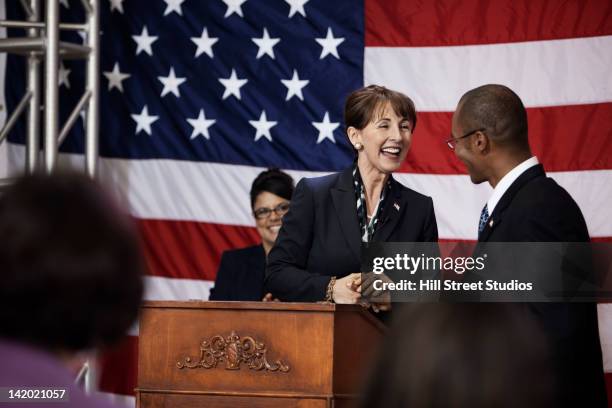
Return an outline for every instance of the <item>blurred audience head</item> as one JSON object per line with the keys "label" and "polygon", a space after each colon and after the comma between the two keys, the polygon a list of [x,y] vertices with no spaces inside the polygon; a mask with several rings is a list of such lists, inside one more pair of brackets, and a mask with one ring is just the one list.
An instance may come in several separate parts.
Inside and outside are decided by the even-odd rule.
{"label": "blurred audience head", "polygon": [[30,175],[19,179],[0,195],[0,289],[0,337],[32,345],[58,353],[69,353],[108,345],[119,339],[135,321],[143,292],[143,263],[134,229],[126,214],[121,213],[107,194],[93,181],[83,175],[71,173],[59,173],[52,175]]}
{"label": "blurred audience head", "polygon": [[274,244],[278,235],[282,222],[282,216],[288,211],[290,202],[294,188],[294,183],[291,176],[277,169],[270,169],[260,173],[253,182],[250,192],[251,206],[256,222],[256,227],[258,232],[261,237],[265,252],[268,253]]}
{"label": "blurred audience head", "polygon": [[399,310],[388,333],[378,360],[365,391],[362,407],[375,407],[396,408],[403,407],[462,408],[497,407],[540,407],[551,406],[552,380],[549,353],[544,336],[523,305],[515,304],[447,304],[410,304]]}

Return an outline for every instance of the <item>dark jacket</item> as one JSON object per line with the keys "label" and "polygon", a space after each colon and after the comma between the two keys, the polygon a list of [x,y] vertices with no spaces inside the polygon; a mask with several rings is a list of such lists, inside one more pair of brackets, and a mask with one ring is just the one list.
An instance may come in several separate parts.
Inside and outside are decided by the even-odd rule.
{"label": "dark jacket", "polygon": [[211,291],[209,300],[228,301],[261,301],[265,294],[263,288],[266,259],[264,250],[262,245],[257,245],[240,249],[227,251],[223,252],[220,264],[218,269],[214,287]]}
{"label": "dark jacket", "polygon": [[[268,257],[265,285],[267,291],[283,301],[320,301],[324,299],[331,276],[340,278],[352,273],[360,272],[361,237],[357,215],[355,194],[353,184],[352,167],[342,172],[321,177],[300,180],[296,187],[289,211],[283,218],[283,224],[276,242]],[[438,235],[432,199],[405,187],[391,177],[391,190],[384,202],[384,208],[372,241],[404,242],[437,241]]]}
{"label": "dark jacket", "polygon": [[[520,305],[541,324],[550,342],[553,366],[557,382],[557,406],[567,406],[602,407],[607,406],[601,350],[599,337],[596,304],[591,303],[530,303]],[[589,235],[584,218],[578,206],[569,194],[552,179],[547,177],[542,166],[538,165],[527,170],[509,187],[496,206],[479,238],[479,242],[589,242]]]}

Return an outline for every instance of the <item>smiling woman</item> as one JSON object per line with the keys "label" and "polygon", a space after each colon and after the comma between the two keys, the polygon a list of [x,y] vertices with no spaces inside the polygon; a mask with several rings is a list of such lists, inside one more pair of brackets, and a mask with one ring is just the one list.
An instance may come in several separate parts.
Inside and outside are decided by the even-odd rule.
{"label": "smiling woman", "polygon": [[[285,217],[277,240],[269,255],[266,273],[266,290],[281,300],[296,301],[330,301],[338,303],[362,303],[360,280],[360,242],[380,241],[413,242],[437,240],[437,229],[432,200],[398,183],[390,174],[398,170],[410,147],[416,123],[416,111],[412,100],[403,94],[380,86],[373,85],[357,90],[349,95],[345,104],[345,118],[346,132],[356,155],[354,165],[342,172],[322,177],[302,180],[298,183],[291,206]],[[386,301],[373,306],[375,310],[389,308],[390,304]]]}
{"label": "smiling woman", "polygon": [[261,238],[262,244],[224,252],[218,270],[214,287],[211,291],[210,300],[255,301],[262,300],[267,301],[272,299],[272,295],[263,291],[264,274],[267,256],[275,242],[282,224],[282,217],[287,213],[294,188],[293,179],[287,174],[277,169],[270,169],[259,174],[253,182],[250,193],[250,198],[252,213],[255,219],[257,231]]}

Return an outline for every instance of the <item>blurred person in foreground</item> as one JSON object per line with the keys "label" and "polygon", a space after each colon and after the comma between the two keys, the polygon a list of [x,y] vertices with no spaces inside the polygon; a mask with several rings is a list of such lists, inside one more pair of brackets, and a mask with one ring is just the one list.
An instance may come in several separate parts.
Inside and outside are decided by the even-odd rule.
{"label": "blurred person in foreground", "polygon": [[[532,153],[529,145],[527,112],[519,96],[506,86],[491,84],[472,89],[462,96],[452,118],[452,137],[448,141],[450,147],[467,168],[472,182],[476,184],[487,182],[494,189],[482,211],[478,224],[478,242],[589,242],[590,238],[585,220],[579,207],[567,191],[546,174],[543,167]],[[606,407],[607,403],[596,307],[595,303],[540,303],[515,304],[528,315],[532,316],[542,328],[550,345],[554,366],[556,394],[555,406],[571,406]]]}
{"label": "blurred person in foreground", "polygon": [[[107,346],[120,339],[136,319],[143,292],[143,264],[136,235],[127,216],[122,214],[97,184],[83,175],[66,173],[51,175],[31,175],[19,179],[0,196],[0,236],[4,238],[0,250],[0,387],[31,388],[48,387],[66,390],[69,401],[59,405],[70,407],[110,407],[106,401],[87,396],[74,383],[77,372],[71,369],[83,355]],[[50,406],[49,402],[29,400],[18,406]]]}
{"label": "blurred person in foreground", "polygon": [[268,301],[273,300],[272,294],[264,292],[264,282],[266,259],[276,240],[282,224],[282,218],[288,210],[294,188],[294,183],[291,176],[277,169],[270,169],[260,173],[253,182],[250,191],[250,204],[257,231],[261,239],[261,244],[240,249],[224,251],[217,273],[214,287],[211,291],[209,300],[226,301]]}
{"label": "blurred person in foreground", "polygon": [[362,408],[402,408],[406,407],[423,408],[479,408],[552,407],[552,383],[549,352],[544,335],[538,325],[515,308],[507,304],[488,304],[486,308],[481,308],[479,304],[468,303],[460,304],[441,303],[407,305],[395,315],[365,389],[361,404]]}
{"label": "blurred person in foreground", "polygon": [[[352,304],[361,302],[361,242],[384,241],[427,242],[437,240],[437,229],[432,199],[404,186],[392,177],[392,173],[398,170],[409,150],[417,120],[414,104],[406,95],[381,86],[371,85],[352,92],[346,100],[344,114],[346,132],[355,153],[355,160],[352,166],[341,172],[321,177],[303,179],[298,183],[289,211],[285,216],[278,239],[269,256],[266,274],[266,290],[283,301],[329,301],[337,303]],[[389,309],[390,303],[383,299],[374,309]]]}

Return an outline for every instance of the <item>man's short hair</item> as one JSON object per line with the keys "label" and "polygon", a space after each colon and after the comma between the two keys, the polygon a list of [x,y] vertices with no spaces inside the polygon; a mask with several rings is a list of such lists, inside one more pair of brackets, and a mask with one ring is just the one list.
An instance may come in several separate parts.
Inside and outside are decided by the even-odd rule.
{"label": "man's short hair", "polygon": [[117,210],[113,202],[96,183],[83,175],[66,173],[58,175],[32,175],[21,178],[0,196],[0,291],[0,336],[55,351],[76,351],[109,344],[122,337],[136,319],[143,292],[143,264],[134,228],[126,215]]}
{"label": "man's short hair", "polygon": [[529,149],[528,138],[528,124],[526,110],[519,96],[506,86],[495,84],[489,84],[471,90],[464,94],[459,103],[459,122],[465,132],[481,128],[485,128],[488,136],[499,145],[521,149]]}

